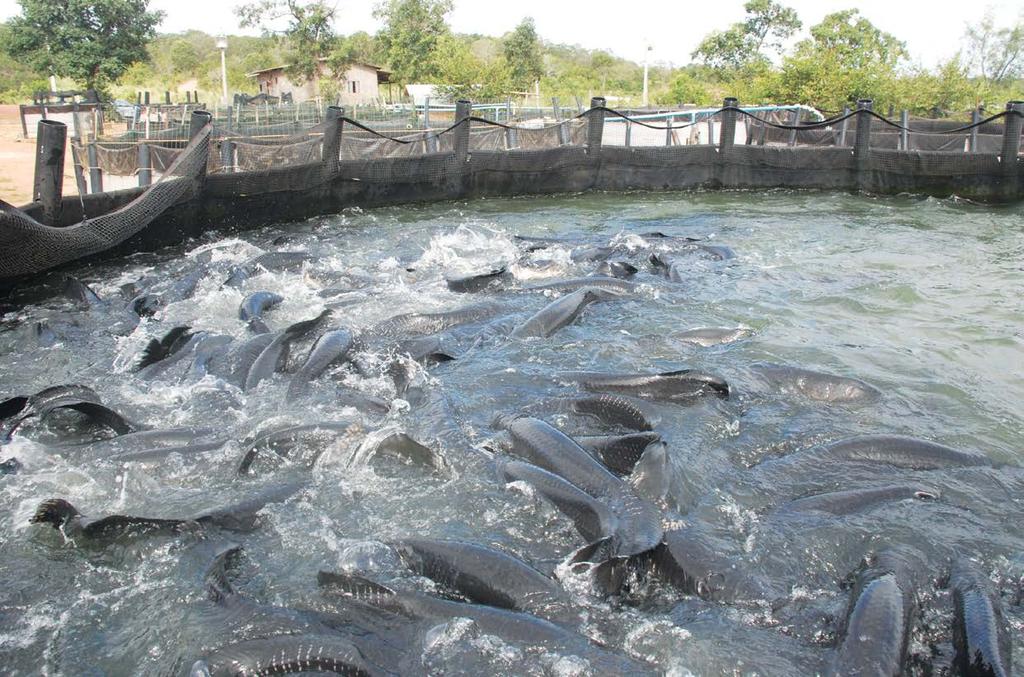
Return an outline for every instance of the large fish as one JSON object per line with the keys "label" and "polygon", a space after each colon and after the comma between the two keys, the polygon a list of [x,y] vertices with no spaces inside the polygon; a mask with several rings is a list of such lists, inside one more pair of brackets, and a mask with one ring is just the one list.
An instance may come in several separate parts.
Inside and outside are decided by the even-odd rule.
{"label": "large fish", "polygon": [[541,420],[528,417],[522,417],[503,422],[512,441],[512,450],[518,456],[567,480],[590,496],[604,504],[617,520],[617,528],[612,534],[611,552],[613,557],[629,557],[649,551],[660,542],[662,534],[660,511],[652,504],[636,495],[631,487],[613,474],[591,454],[568,436]]}
{"label": "large fish", "polygon": [[831,442],[823,447],[821,454],[831,460],[862,461],[918,470],[927,470],[953,467],[982,466],[993,465],[991,460],[982,455],[962,452],[940,444],[907,436],[893,435],[862,435]]}
{"label": "large fish", "polygon": [[48,524],[70,539],[105,540],[136,533],[172,533],[191,523],[240,531],[251,530],[254,526],[258,512],[269,503],[284,502],[302,488],[302,483],[293,482],[272,486],[240,501],[188,517],[178,518],[161,518],[115,514],[94,518],[84,515],[73,505],[64,499],[54,498],[42,502],[29,522],[37,524]]}
{"label": "large fish", "polygon": [[599,647],[583,636],[566,629],[556,624],[526,613],[476,604],[451,601],[415,592],[396,591],[364,577],[321,571],[318,576],[318,582],[325,591],[344,596],[399,613],[434,622],[444,622],[456,618],[470,618],[482,632],[509,641],[522,643],[556,652],[568,652],[579,656],[587,661],[596,674],[638,675],[650,673],[650,669],[641,663]]}
{"label": "large fish", "polygon": [[464,541],[417,538],[406,538],[391,543],[406,565],[416,573],[457,591],[477,603],[509,609],[526,611],[544,616],[556,609],[564,607],[568,600],[565,592],[558,583],[524,562],[498,549]]}
{"label": "large fish", "polygon": [[566,372],[559,374],[558,378],[579,382],[587,390],[612,393],[652,400],[684,403],[705,396],[729,397],[730,391],[728,383],[720,377],[706,372],[688,369],[652,374],[625,374],[590,372]]}
{"label": "large fish", "polygon": [[858,575],[851,594],[849,607],[841,641],[829,673],[835,677],[849,677],[872,675],[899,677],[905,673],[909,635],[915,609],[913,583],[904,561],[892,551],[884,551],[875,556],[874,561]]}
{"label": "large fish", "polygon": [[61,385],[47,388],[33,395],[16,397],[0,402],[0,420],[9,419],[0,428],[0,440],[9,440],[15,432],[27,419],[34,418],[44,420],[57,409],[71,409],[83,414],[93,422],[109,428],[119,435],[134,432],[138,427],[117,412],[102,404],[96,392],[87,386],[77,385]]}
{"label": "large fish", "polygon": [[834,403],[853,403],[870,402],[879,398],[881,393],[878,389],[858,379],[846,377],[785,365],[764,363],[752,366],[752,370],[755,375],[771,387],[784,394],[796,394],[812,400]]}
{"label": "large fish", "polygon": [[598,301],[620,298],[618,294],[593,287],[585,287],[553,301],[522,323],[514,328],[511,334],[515,338],[538,337],[549,337],[560,329],[575,321],[586,306]]}
{"label": "large fish", "polygon": [[950,578],[953,593],[954,609],[953,642],[955,653],[954,663],[960,675],[972,677],[1008,677],[1013,674],[1010,633],[999,598],[992,592],[990,583],[971,561],[964,557],[959,557],[954,562]]}
{"label": "large fish", "polygon": [[312,347],[306,360],[294,375],[289,385],[286,397],[289,401],[298,398],[308,390],[311,381],[317,378],[331,365],[344,361],[352,349],[354,342],[354,337],[349,331],[342,329],[327,332],[318,338]]}

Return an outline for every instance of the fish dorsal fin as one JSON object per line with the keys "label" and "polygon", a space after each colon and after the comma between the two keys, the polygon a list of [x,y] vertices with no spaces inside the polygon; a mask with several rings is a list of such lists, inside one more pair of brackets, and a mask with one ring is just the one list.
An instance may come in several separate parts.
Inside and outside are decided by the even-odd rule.
{"label": "fish dorsal fin", "polygon": [[220,601],[229,596],[236,594],[228,578],[227,570],[242,552],[242,546],[235,544],[230,544],[218,552],[214,557],[204,577],[205,587],[211,600]]}
{"label": "fish dorsal fin", "polygon": [[601,562],[607,560],[611,555],[613,547],[613,536],[607,536],[596,540],[580,548],[573,553],[567,561],[570,565],[585,562]]}
{"label": "fish dorsal fin", "polygon": [[35,513],[30,519],[30,523],[47,523],[57,529],[71,519],[80,514],[78,510],[66,500],[58,498],[51,498],[40,503]]}
{"label": "fish dorsal fin", "polygon": [[395,591],[379,583],[357,575],[334,572],[320,571],[318,575],[318,585],[323,588],[338,592],[362,601],[372,602],[377,599],[382,599],[394,596]]}
{"label": "fish dorsal fin", "polygon": [[179,326],[172,328],[162,339],[152,339],[144,350],[143,355],[136,367],[137,371],[167,358],[186,343],[191,335],[189,326]]}

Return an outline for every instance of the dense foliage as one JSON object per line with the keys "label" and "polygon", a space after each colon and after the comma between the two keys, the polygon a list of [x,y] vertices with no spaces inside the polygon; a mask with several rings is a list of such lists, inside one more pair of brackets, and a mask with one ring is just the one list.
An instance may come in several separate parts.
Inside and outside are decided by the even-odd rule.
{"label": "dense foliage", "polygon": [[20,0],[22,13],[10,20],[4,46],[9,55],[42,75],[70,78],[84,87],[98,89],[118,79],[130,65],[147,57],[146,44],[155,37],[155,28],[162,17],[161,13],[147,11],[148,0]]}
{"label": "dense foliage", "polygon": [[[650,97],[659,105],[693,104],[714,106],[731,94],[744,103],[802,103],[835,112],[865,96],[875,99],[877,111],[906,108],[917,114],[962,116],[981,103],[994,111],[1009,99],[1021,99],[1024,70],[1024,21],[1004,28],[987,16],[966,30],[962,53],[930,69],[910,62],[903,41],[879,29],[854,9],[829,14],[793,43],[803,26],[795,11],[771,0],[748,0],[744,20],[708,35],[693,52],[694,63],[677,69],[655,63],[650,69]],[[611,106],[625,107],[640,102],[643,67],[605,51],[543,42],[530,17],[502,37],[454,34],[447,23],[452,0],[384,0],[375,11],[383,26],[376,34],[335,35],[333,28],[334,4],[326,0],[253,0],[238,9],[243,25],[263,27],[262,37],[230,36],[227,56],[229,89],[252,93],[256,85],[248,72],[288,63],[298,80],[312,76],[319,62],[339,73],[355,60],[389,68],[398,95],[403,84],[431,82],[450,98],[465,97],[478,101],[524,100],[549,105],[555,96],[566,106],[586,106],[591,96],[606,95]],[[151,91],[199,89],[207,100],[219,99],[220,61],[214,38],[197,30],[151,39],[144,53],[109,52],[124,69],[93,65],[99,77],[118,81],[113,92],[127,98],[143,88]],[[44,80],[53,64],[26,59],[11,60],[0,72],[0,98],[19,100]],[[91,0],[90,7],[145,7],[145,0]],[[321,78],[320,93],[329,98],[337,93],[337,80]],[[19,17],[4,28],[3,45],[21,44],[5,37],[18,27]],[[89,77],[66,69],[57,72],[83,85]],[[23,0],[24,9],[47,6],[56,0]],[[71,7],[85,0],[66,0]]]}
{"label": "dense foliage", "polygon": [[[321,60],[329,57],[336,42],[336,37],[333,27],[335,8],[323,0],[314,0],[310,2],[301,2],[297,0],[256,0],[235,8],[242,27],[261,28],[267,36],[279,35],[293,81],[301,83],[318,75]],[[282,21],[286,22],[283,28],[274,28]]]}

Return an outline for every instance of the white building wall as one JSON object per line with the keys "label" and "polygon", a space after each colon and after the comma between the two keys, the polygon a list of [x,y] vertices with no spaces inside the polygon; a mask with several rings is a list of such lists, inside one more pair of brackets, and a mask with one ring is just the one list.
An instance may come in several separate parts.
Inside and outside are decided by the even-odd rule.
{"label": "white building wall", "polygon": [[[346,71],[345,79],[341,84],[341,105],[366,104],[380,99],[377,70],[363,64],[355,64]],[[320,94],[317,79],[305,81],[300,86],[289,79],[284,69],[275,69],[260,73],[256,76],[259,92],[278,97],[290,92],[295,102],[310,100],[315,98]]]}

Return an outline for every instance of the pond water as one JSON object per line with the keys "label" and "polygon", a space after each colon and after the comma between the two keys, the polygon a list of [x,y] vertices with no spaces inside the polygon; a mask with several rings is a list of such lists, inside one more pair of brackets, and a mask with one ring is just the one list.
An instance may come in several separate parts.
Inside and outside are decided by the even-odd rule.
{"label": "pond water", "polygon": [[[176,248],[68,270],[103,300],[83,305],[59,295],[8,308],[0,324],[0,401],[63,384],[84,384],[139,429],[193,428],[216,448],[127,458],[154,445],[134,441],[116,453],[92,442],[113,433],[68,410],[27,419],[0,448],[0,461],[17,458],[17,471],[0,477],[0,571],[0,658],[6,674],[187,674],[194,661],[232,642],[267,636],[266,624],[211,599],[203,579],[215,554],[231,543],[242,546],[228,573],[239,599],[299,615],[364,608],[317,588],[319,570],[355,572],[398,590],[444,595],[444,587],[409,570],[387,544],[410,537],[465,540],[498,548],[557,578],[571,601],[572,617],[551,619],[641,667],[666,674],[810,674],[829,670],[843,635],[852,575],[866,555],[891,548],[907,554],[917,603],[910,627],[908,673],[948,673],[953,661],[954,604],[947,580],[953,558],[970,557],[1001,604],[1016,657],[1024,656],[1024,293],[1024,206],[988,207],[952,200],[781,191],[531,197],[359,210],[239,234],[215,235]],[[528,413],[574,436],[626,432],[572,411],[567,402],[585,391],[564,372],[655,373],[689,368],[727,380],[730,396],[640,402],[668,450],[655,503],[667,530],[683,525],[704,530],[732,577],[762,582],[763,598],[723,598],[679,588],[639,564],[621,589],[608,595],[566,557],[587,543],[568,518],[526,481],[506,482],[496,466],[513,457],[495,416]],[[596,674],[608,669],[587,651],[504,636],[454,613],[421,619],[400,615],[384,623],[398,672],[432,674]],[[232,352],[256,335],[238,315],[243,297],[264,289],[284,299],[262,315],[272,333],[331,308],[331,316],[292,346],[289,370],[302,363],[314,334],[339,327],[362,337],[348,360],[332,364],[295,397],[292,374],[279,372],[248,388],[229,372]],[[97,538],[29,523],[41,501],[61,497],[89,516],[191,517],[293,480],[301,483],[293,497],[265,505],[252,529],[236,530],[198,520],[174,529]],[[803,462],[829,442],[865,433],[915,436],[985,457],[989,464],[917,470],[876,463]],[[605,259],[638,267],[633,292],[587,305],[575,321],[545,337],[513,337],[511,331],[563,293],[528,288],[593,274]],[[455,359],[417,366],[371,330],[380,322],[403,313],[440,313],[484,303],[488,312],[444,332],[437,350]],[[225,338],[205,369],[187,357],[157,373],[135,369],[149,341],[177,326]],[[863,401],[822,401],[763,377],[766,362],[859,379],[879,392]],[[825,492],[896,485],[932,487],[938,499],[894,498],[835,512],[792,510],[791,500]],[[265,451],[242,477],[236,471],[253,438],[266,430],[325,421],[343,422],[344,432],[301,441],[285,460]],[[234,268],[274,250],[309,254],[301,265],[253,273],[235,286],[223,284]],[[477,294],[451,291],[445,278],[504,268],[508,272]],[[686,341],[683,332],[700,327],[746,328],[737,341],[704,347]],[[373,446],[383,430],[404,432],[432,452],[392,454]],[[120,287],[141,280],[135,291],[161,299],[155,314],[138,320]],[[652,253],[674,262],[671,278],[649,263]],[[736,257],[721,259],[698,245],[727,245]]]}

